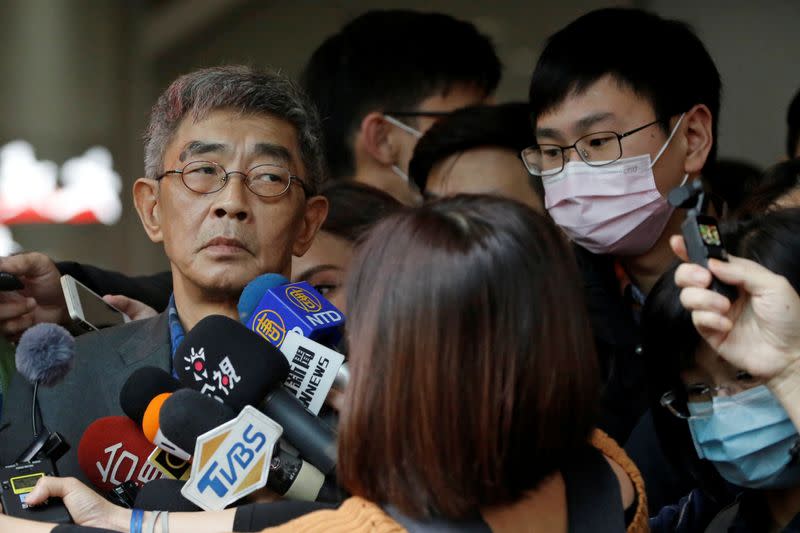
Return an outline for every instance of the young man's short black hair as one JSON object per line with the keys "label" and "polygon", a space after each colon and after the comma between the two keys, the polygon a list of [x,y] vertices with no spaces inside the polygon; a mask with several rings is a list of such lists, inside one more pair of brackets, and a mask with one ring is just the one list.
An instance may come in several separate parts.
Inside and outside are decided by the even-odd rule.
{"label": "young man's short black hair", "polygon": [[795,95],[790,104],[787,116],[788,133],[787,136],[787,157],[792,158],[797,157],[800,146],[800,90]]}
{"label": "young man's short black hair", "polygon": [[406,10],[378,10],[365,13],[344,26],[341,31],[330,37],[314,52],[301,77],[301,81],[311,98],[319,108],[326,140],[326,153],[332,179],[341,178],[353,174],[355,170],[352,137],[363,117],[375,110],[413,110],[419,102],[437,93],[445,93],[456,84],[471,84],[488,95],[495,91],[501,75],[501,65],[490,39],[479,32],[474,25],[440,13],[424,13]]}
{"label": "young man's short black hair", "polygon": [[[409,167],[409,174],[421,191],[424,191],[431,169],[438,163],[454,154],[481,147],[495,147],[506,148],[518,154],[536,142],[530,122],[530,111],[527,103],[508,103],[495,106],[475,106],[456,111],[433,125],[417,143]],[[531,185],[541,198],[545,195],[540,178],[531,176]]]}
{"label": "young man's short black hair", "polygon": [[717,125],[720,104],[721,82],[717,68],[702,42],[686,24],[637,9],[610,8],[593,11],[577,19],[550,37],[533,73],[529,94],[534,123],[544,114],[558,106],[571,94],[581,92],[606,75],[611,76],[651,102],[665,132],[669,130],[668,121],[670,117],[684,112],[698,104],[706,104],[712,115],[712,132],[715,139],[704,168],[712,167],[716,157]]}

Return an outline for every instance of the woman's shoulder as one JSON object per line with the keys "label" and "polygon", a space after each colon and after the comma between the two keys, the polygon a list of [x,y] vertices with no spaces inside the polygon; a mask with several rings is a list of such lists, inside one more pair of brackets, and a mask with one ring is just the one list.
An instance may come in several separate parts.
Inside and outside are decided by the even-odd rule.
{"label": "woman's shoulder", "polygon": [[640,471],[624,450],[615,440],[599,429],[595,429],[590,438],[591,445],[602,453],[618,480],[623,506],[626,510],[632,505],[636,506],[633,517],[628,525],[628,532],[648,531],[648,519],[647,500],[644,481]]}

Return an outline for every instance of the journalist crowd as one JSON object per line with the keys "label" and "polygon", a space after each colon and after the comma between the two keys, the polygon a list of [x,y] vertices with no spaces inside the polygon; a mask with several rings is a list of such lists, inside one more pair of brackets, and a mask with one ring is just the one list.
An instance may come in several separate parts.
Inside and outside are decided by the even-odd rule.
{"label": "journalist crowd", "polygon": [[[527,102],[495,102],[503,69],[492,41],[469,22],[442,13],[374,9],[352,19],[313,51],[297,81],[265,65],[224,65],[193,70],[172,81],[153,104],[144,136],[144,161],[132,191],[133,205],[147,238],[163,247],[170,271],[134,276],[29,250],[0,259],[0,331],[12,348],[0,356],[0,531],[17,533],[396,532],[800,532],[800,91],[787,106],[785,159],[764,170],[717,158],[723,87],[714,59],[691,26],[641,9],[607,8],[585,13],[548,37],[531,73]],[[633,44],[598,49],[610,34]],[[80,289],[82,310],[72,302],[66,286]],[[96,324],[92,311],[116,319]]]}

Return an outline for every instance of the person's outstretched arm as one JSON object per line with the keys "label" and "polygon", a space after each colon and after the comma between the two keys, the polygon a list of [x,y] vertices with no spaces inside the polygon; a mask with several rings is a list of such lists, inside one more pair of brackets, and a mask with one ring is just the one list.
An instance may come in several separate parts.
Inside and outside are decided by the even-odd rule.
{"label": "person's outstretched arm", "polygon": [[[42,322],[66,324],[68,317],[60,280],[61,274],[69,274],[101,296],[108,294],[122,295],[134,300],[138,300],[160,312],[165,309],[172,291],[171,274],[166,272],[151,276],[129,277],[122,274],[72,262],[56,263],[44,254],[32,252],[0,258],[0,272],[8,272],[18,277],[25,286],[22,290],[0,292],[0,334],[11,340],[17,339],[27,328]],[[132,311],[133,307],[122,311]]]}

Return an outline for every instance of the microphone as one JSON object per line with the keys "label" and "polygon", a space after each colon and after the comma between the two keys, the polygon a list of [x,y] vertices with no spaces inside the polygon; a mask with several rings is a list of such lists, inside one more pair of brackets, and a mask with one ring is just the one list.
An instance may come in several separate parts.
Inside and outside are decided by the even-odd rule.
{"label": "microphone", "polygon": [[[258,307],[263,319],[253,320],[250,328],[263,336],[279,347],[288,360],[291,367],[286,385],[313,414],[317,415],[332,386],[340,391],[344,390],[350,378],[350,371],[344,363],[344,356],[314,341],[315,338],[331,336],[331,330],[339,331],[338,327],[319,328],[313,316],[329,317],[331,312],[337,313],[340,326],[343,322],[343,316],[329,301],[308,284],[290,284],[280,287],[287,282],[285,277],[274,274],[263,274],[246,285],[239,300],[239,316],[242,323],[247,324],[249,318]],[[285,307],[294,309],[295,317],[298,306],[305,310],[328,309],[333,310],[306,316],[309,329],[296,326],[288,330],[285,322],[276,309],[276,304],[287,303]],[[277,340],[281,330],[281,322],[285,333],[282,339]],[[311,357],[310,353],[326,352],[318,357]]]}
{"label": "microphone", "polygon": [[148,457],[153,450],[153,445],[146,440],[137,426],[132,420],[123,416],[110,416],[98,419],[88,426],[81,439],[78,448],[78,462],[83,472],[95,487],[105,492],[111,491],[117,486],[127,481],[131,481],[139,487],[159,477],[162,473],[148,462]]}
{"label": "microphone", "polygon": [[281,353],[285,356],[290,366],[289,374],[284,384],[302,403],[313,414],[318,415],[331,389],[338,385],[337,389],[341,391],[349,378],[349,370],[345,364],[343,355],[295,332],[289,331],[280,347]]}
{"label": "microphone", "polygon": [[341,338],[341,328],[344,324],[344,315],[320,294],[307,282],[296,282],[267,290],[245,324],[250,330],[254,331],[276,347],[280,347],[288,331],[293,331],[326,345],[335,346]]}
{"label": "microphone", "polygon": [[72,367],[75,353],[75,340],[66,329],[56,324],[48,323],[40,323],[26,330],[20,338],[15,355],[16,368],[21,375],[32,384],[49,387],[57,384],[62,381]]}
{"label": "microphone", "polygon": [[163,393],[173,393],[181,387],[180,383],[171,375],[163,369],[155,367],[141,367],[136,370],[128,377],[120,391],[119,401],[122,411],[133,421],[141,426],[147,408],[152,399]]}
{"label": "microphone", "polygon": [[69,446],[60,434],[47,432],[40,435],[36,415],[39,410],[37,398],[39,385],[50,387],[61,382],[72,368],[75,354],[75,340],[66,329],[56,324],[42,323],[27,329],[20,338],[15,355],[15,362],[17,370],[23,378],[33,385],[31,414],[32,430],[34,440],[15,462],[25,462],[38,458],[47,457],[55,461],[68,451]]}
{"label": "microphone", "polygon": [[185,461],[189,459],[191,454],[168,440],[162,435],[158,422],[158,414],[162,404],[172,393],[180,388],[180,383],[164,370],[156,367],[142,367],[133,372],[127,379],[120,392],[120,404],[124,413],[141,428],[144,435],[149,441],[168,453]]}
{"label": "microphone", "polygon": [[[289,365],[283,354],[274,347],[237,322],[226,317],[212,315],[200,321],[186,336],[176,352],[176,357],[180,354],[190,364],[178,369],[179,378],[184,385],[221,400],[238,412],[245,405],[260,405],[258,409],[283,427],[283,436],[299,451],[302,456],[326,475],[334,472],[336,460],[336,439],[332,430],[304,407],[300,401],[280,385],[288,377]],[[221,379],[225,376],[230,377],[226,383]]]}
{"label": "microphone", "polygon": [[285,380],[289,370],[288,362],[283,357],[277,358],[267,356],[275,349],[254,333],[236,321],[220,315],[210,315],[199,322],[187,333],[175,354],[175,368],[181,382],[184,386],[209,395],[231,407],[237,413],[247,405],[255,403],[263,398],[267,393]]}
{"label": "microphone", "polygon": [[273,273],[267,273],[257,277],[245,286],[239,299],[237,307],[239,313],[240,321],[246,324],[267,290],[289,283],[289,281],[284,276]]}
{"label": "microphone", "polygon": [[[234,418],[235,414],[230,408],[205,395],[190,389],[182,389],[174,394],[164,402],[160,414],[160,423],[164,435],[183,449],[192,449],[198,437]],[[270,464],[270,471],[267,481],[267,487],[280,495],[292,499],[308,501],[326,501],[337,493],[325,485],[325,476],[314,466],[278,447],[273,454]],[[326,490],[322,491],[324,485]]]}
{"label": "microphone", "polygon": [[186,482],[162,478],[158,478],[144,485],[139,491],[133,507],[147,511],[191,512],[198,511],[202,511],[202,509],[185,498],[184,498],[180,491]]}

